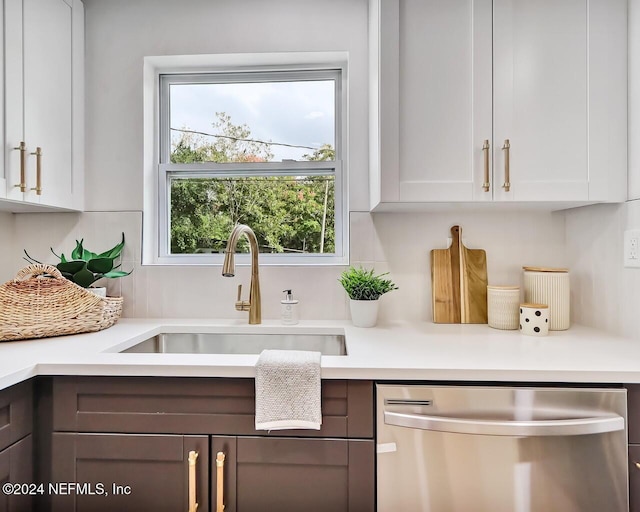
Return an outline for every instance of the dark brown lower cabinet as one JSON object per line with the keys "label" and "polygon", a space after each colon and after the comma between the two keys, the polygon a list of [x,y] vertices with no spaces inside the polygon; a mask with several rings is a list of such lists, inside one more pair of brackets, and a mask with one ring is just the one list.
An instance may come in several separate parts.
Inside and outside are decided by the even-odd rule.
{"label": "dark brown lower cabinet", "polygon": [[50,449],[50,480],[55,483],[75,483],[75,489],[63,489],[50,496],[51,506],[41,505],[42,512],[144,512],[189,511],[189,451],[198,451],[196,470],[197,512],[216,512],[218,471],[215,460],[218,452],[225,453],[225,464],[222,471],[224,512],[373,512],[375,508],[375,473],[373,427],[373,383],[369,381],[322,381],[322,430],[306,430],[263,432],[255,430],[255,382],[251,379],[237,379],[74,377],[53,377],[51,381],[51,447],[43,441],[43,446]]}
{"label": "dark brown lower cabinet", "polygon": [[327,512],[370,512],[374,510],[373,468],[374,464],[374,441],[368,440],[238,437],[223,437],[213,436],[211,443],[212,473],[211,477],[212,507],[214,511],[217,500],[217,472],[214,465],[218,451],[225,454],[223,498],[225,512]]}
{"label": "dark brown lower cabinet", "polygon": [[58,486],[75,482],[76,488],[58,487],[52,496],[52,512],[152,511],[156,512],[189,510],[189,474],[188,457],[190,450],[198,453],[196,468],[196,494],[199,512],[216,511],[218,473],[215,461],[217,452],[224,452],[223,483],[225,512],[326,512],[370,512],[374,510],[373,468],[374,460],[374,444],[372,440],[359,440],[212,436],[141,435],[62,433],[54,433],[52,448],[53,482]]}
{"label": "dark brown lower cabinet", "polygon": [[627,408],[628,420],[627,424],[628,436],[629,491],[630,507],[630,512],[640,512],[640,385],[634,384],[630,385],[625,385],[627,392]]}
{"label": "dark brown lower cabinet", "polygon": [[33,512],[33,494],[36,490],[34,486],[32,456],[33,456],[32,437],[29,435],[0,452],[0,486],[10,483],[13,487],[10,493],[0,490],[0,512]]}
{"label": "dark brown lower cabinet", "polygon": [[629,445],[628,449],[629,461],[629,480],[630,502],[630,512],[640,512],[640,445]]}
{"label": "dark brown lower cabinet", "polygon": [[77,484],[74,489],[62,488],[52,494],[52,511],[57,512],[138,512],[143,511],[164,512],[187,511],[189,507],[189,469],[188,458],[190,450],[197,452],[195,477],[198,512],[209,511],[209,436],[96,434],[72,433],[54,433],[52,443],[52,480],[57,485],[64,485],[68,482]]}

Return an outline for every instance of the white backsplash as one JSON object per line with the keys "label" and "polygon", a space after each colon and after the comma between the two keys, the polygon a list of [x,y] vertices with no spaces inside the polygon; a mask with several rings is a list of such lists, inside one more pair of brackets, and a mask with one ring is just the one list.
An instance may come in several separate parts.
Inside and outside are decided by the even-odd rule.
{"label": "white backsplash", "polygon": [[3,283],[15,276],[15,265],[13,264],[16,250],[16,246],[14,238],[14,232],[13,215],[5,212],[0,212],[0,283]]}
{"label": "white backsplash", "polygon": [[575,322],[635,338],[640,338],[640,329],[638,321],[640,309],[640,269],[623,268],[623,234],[625,229],[640,229],[640,199],[617,205],[597,205],[570,210],[565,213],[566,221],[568,266],[572,269],[571,282],[572,318]]}
{"label": "white backsplash", "polygon": [[[537,212],[504,212],[504,211],[473,213],[373,214],[372,235],[367,235],[365,221],[361,218],[362,227],[352,224],[352,230],[364,238],[360,242],[352,234],[352,260],[373,261],[377,270],[390,272],[399,289],[383,299],[381,313],[383,319],[432,320],[430,261],[430,249],[446,248],[451,226],[458,223],[462,228],[463,241],[468,248],[486,250],[489,285],[522,285],[522,265],[564,266],[566,262],[564,232],[564,220],[561,214]],[[359,247],[364,247],[365,251],[361,253]]]}
{"label": "white backsplash", "polygon": [[[445,248],[450,227],[455,224],[463,225],[463,237],[467,246],[487,250],[489,284],[520,284],[522,265],[566,265],[563,215],[550,213],[498,212],[469,213],[375,214],[351,212],[351,262],[355,265],[374,266],[379,273],[389,271],[400,289],[382,297],[381,320],[431,320],[431,290],[429,252],[435,248]],[[107,282],[110,294],[125,296],[125,317],[206,317],[241,318],[247,314],[234,311],[237,284],[249,282],[249,267],[239,267],[236,278],[222,278],[219,266],[141,266],[140,248],[142,217],[141,212],[91,212],[82,214],[15,214],[14,272],[23,265],[19,255],[24,246],[34,257],[55,263],[49,248],[69,253],[75,245],[75,239],[83,237],[88,248],[97,251],[106,250],[119,241],[121,232],[125,231],[126,243],[122,264],[124,270],[135,269],[131,276]],[[260,271],[264,318],[278,319],[283,289],[292,288],[300,304],[300,316],[304,319],[348,319],[348,301],[337,280],[344,267],[336,266],[295,267],[262,266]]]}
{"label": "white backsplash", "polygon": [[[374,266],[378,272],[389,271],[400,289],[383,297],[380,310],[382,320],[431,320],[431,289],[429,251],[434,248],[445,248],[451,224],[463,225],[463,237],[467,246],[487,250],[489,284],[522,284],[522,265],[568,266],[571,271],[572,321],[639,339],[638,310],[640,303],[640,269],[625,269],[622,262],[622,241],[624,229],[640,229],[640,200],[620,205],[596,205],[556,213],[494,212],[472,213],[372,214],[361,212],[351,212],[351,260],[354,265]],[[221,278],[220,267],[140,266],[141,212],[96,212],[80,214],[0,214],[0,269],[2,282],[12,278],[23,265],[22,248],[27,249],[34,257],[55,263],[48,247],[69,253],[78,237],[84,237],[87,247],[102,251],[115,244],[124,230],[127,242],[123,257],[123,269],[135,269],[131,276],[109,282],[110,292],[125,296],[125,317],[244,317],[233,309],[237,284],[249,282],[249,268],[239,267],[236,279]],[[264,318],[279,318],[279,304],[282,289],[292,288],[300,302],[302,319],[348,319],[348,307],[346,297],[337,280],[343,267],[265,267],[261,268]]]}

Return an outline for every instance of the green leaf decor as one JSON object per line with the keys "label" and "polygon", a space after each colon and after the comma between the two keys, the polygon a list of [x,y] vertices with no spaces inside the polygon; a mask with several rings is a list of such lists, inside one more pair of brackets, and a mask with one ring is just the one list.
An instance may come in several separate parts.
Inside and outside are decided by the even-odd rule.
{"label": "green leaf decor", "polygon": [[373,269],[367,270],[360,268],[350,267],[342,273],[339,280],[347,293],[352,300],[377,300],[381,295],[398,288],[391,280],[382,278],[389,273],[375,275]]}
{"label": "green leaf decor", "polygon": [[[76,246],[71,253],[71,260],[68,260],[63,253],[59,255],[54,252],[52,247],[51,251],[60,261],[56,266],[64,277],[82,287],[87,288],[100,279],[105,278],[120,278],[128,275],[133,271],[127,272],[115,269],[119,267],[114,265],[114,260],[120,256],[125,244],[125,236],[122,232],[122,241],[112,248],[99,254],[88,250],[84,247],[84,239],[76,240]],[[33,258],[24,250],[26,256],[24,259],[31,263],[41,263]]]}

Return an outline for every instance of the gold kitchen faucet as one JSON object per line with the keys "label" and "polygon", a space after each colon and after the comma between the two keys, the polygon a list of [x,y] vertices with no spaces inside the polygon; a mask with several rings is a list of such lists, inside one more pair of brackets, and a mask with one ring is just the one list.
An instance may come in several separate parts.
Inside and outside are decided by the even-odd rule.
{"label": "gold kitchen faucet", "polygon": [[241,235],[245,235],[249,241],[251,258],[251,278],[248,302],[241,299],[241,293],[242,285],[238,285],[238,293],[235,307],[237,311],[249,311],[249,324],[261,324],[261,297],[259,279],[259,272],[258,255],[259,251],[257,239],[254,232],[249,226],[242,224],[238,224],[234,228],[229,237],[225,251],[225,257],[222,271],[222,275],[226,277],[233,277],[235,274],[234,256],[237,243]]}

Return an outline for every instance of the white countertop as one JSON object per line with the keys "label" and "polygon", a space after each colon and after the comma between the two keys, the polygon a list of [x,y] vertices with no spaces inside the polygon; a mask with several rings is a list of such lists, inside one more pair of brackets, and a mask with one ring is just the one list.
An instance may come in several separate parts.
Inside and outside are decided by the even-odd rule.
{"label": "white countertop", "polygon": [[258,355],[145,354],[117,352],[162,332],[257,332],[284,333],[345,332],[348,356],[322,356],[322,378],[334,379],[498,381],[554,382],[640,383],[640,341],[620,337],[580,326],[573,326],[567,331],[554,331],[547,337],[527,337],[516,331],[493,330],[486,325],[398,324],[367,329],[352,327],[349,322],[307,321],[294,326],[283,326],[277,321],[266,321],[260,326],[250,326],[243,320],[162,319],[123,319],[109,329],[94,333],[26,341],[0,342],[0,390],[37,375],[177,376],[196,377],[253,377]]}

